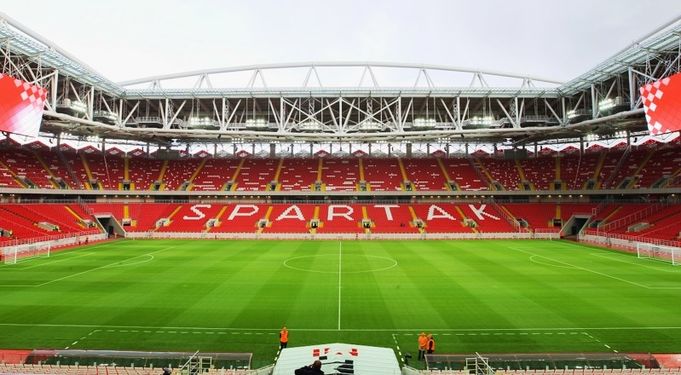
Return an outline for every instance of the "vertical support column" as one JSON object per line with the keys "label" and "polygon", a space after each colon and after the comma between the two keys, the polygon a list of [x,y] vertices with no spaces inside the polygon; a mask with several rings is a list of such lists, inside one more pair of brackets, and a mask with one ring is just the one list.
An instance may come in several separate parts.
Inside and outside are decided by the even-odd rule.
{"label": "vertical support column", "polygon": [[278,130],[280,133],[284,131],[286,118],[284,106],[284,101],[282,97],[279,97],[279,102],[280,106]]}
{"label": "vertical support column", "polygon": [[583,154],[584,152],[584,137],[580,136],[579,138],[580,150],[580,154]]}
{"label": "vertical support column", "polygon": [[636,105],[636,94],[634,78],[633,69],[630,65],[628,68],[629,92],[630,98],[630,110],[634,109]]}
{"label": "vertical support column", "polygon": [[123,99],[119,99],[119,103],[117,117],[117,124],[121,127],[123,127],[123,117],[122,113],[123,109]]}
{"label": "vertical support column", "polygon": [[50,101],[51,101],[52,110],[56,111],[57,104],[58,84],[59,71],[58,70],[54,70],[54,75],[52,76],[51,93],[51,97]]}
{"label": "vertical support column", "polygon": [[460,96],[457,96],[456,99],[456,115],[457,121],[456,128],[460,130],[462,128],[461,121],[462,120],[461,117],[460,100]]}
{"label": "vertical support column", "polygon": [[598,106],[597,99],[596,88],[594,84],[592,84],[591,87],[591,97],[592,113],[592,117],[593,119],[597,118],[598,112]]}
{"label": "vertical support column", "polygon": [[412,143],[407,143],[406,146],[406,156],[407,158],[411,158],[412,156]]}
{"label": "vertical support column", "polygon": [[275,158],[276,156],[276,145],[274,143],[270,143],[269,148],[270,148],[269,157],[271,158]]}
{"label": "vertical support column", "polygon": [[104,138],[102,138],[101,147],[101,151],[104,155],[106,152],[106,139]]}
{"label": "vertical support column", "polygon": [[219,127],[220,131],[223,131],[225,127],[226,111],[226,98],[222,96],[221,101],[221,108],[219,122]]}
{"label": "vertical support column", "polygon": [[93,120],[94,104],[94,87],[91,87],[89,92],[88,95],[88,105],[87,103],[88,109],[88,119],[92,121]]}
{"label": "vertical support column", "polygon": [[398,130],[401,131],[403,130],[402,108],[402,97],[400,96],[398,97],[397,108],[397,120]]}

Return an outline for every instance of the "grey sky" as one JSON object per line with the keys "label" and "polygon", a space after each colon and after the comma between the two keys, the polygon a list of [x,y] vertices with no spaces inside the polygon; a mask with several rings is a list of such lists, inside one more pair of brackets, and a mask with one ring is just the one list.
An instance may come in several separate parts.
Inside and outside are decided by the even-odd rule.
{"label": "grey sky", "polygon": [[624,0],[600,1],[592,0],[462,1],[278,1],[274,0],[240,1],[121,0],[111,1],[82,0],[36,1],[0,0],[0,10],[67,50],[112,80],[117,81],[159,74],[215,67],[301,61],[381,61],[438,64],[520,73],[566,81],[585,71],[658,26],[681,14],[681,0]]}

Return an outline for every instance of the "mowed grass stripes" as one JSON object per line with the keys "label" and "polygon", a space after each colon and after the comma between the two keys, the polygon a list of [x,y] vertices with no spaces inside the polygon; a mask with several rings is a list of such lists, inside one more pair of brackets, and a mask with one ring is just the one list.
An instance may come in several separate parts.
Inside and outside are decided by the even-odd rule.
{"label": "mowed grass stripes", "polygon": [[283,324],[291,328],[291,346],[340,341],[402,348],[402,352],[415,351],[416,332],[423,330],[435,333],[439,352],[534,352],[577,351],[678,352],[681,340],[681,268],[629,255],[560,241],[259,241],[135,240],[100,244],[0,267],[0,348],[47,348],[234,351],[254,352],[257,365],[272,362],[277,350],[277,332]]}

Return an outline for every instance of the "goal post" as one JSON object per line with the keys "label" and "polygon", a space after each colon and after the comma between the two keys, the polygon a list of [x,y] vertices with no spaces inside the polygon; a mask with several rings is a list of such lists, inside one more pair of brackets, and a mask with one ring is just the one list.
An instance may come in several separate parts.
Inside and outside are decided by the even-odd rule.
{"label": "goal post", "polygon": [[24,246],[18,246],[8,247],[2,250],[2,257],[4,264],[16,264],[21,261],[33,258],[39,258],[50,257],[51,253],[51,244],[39,244]]}
{"label": "goal post", "polygon": [[681,249],[674,247],[654,244],[641,242],[636,242],[636,254],[639,259],[651,259],[670,263],[673,265],[679,265],[681,261]]}

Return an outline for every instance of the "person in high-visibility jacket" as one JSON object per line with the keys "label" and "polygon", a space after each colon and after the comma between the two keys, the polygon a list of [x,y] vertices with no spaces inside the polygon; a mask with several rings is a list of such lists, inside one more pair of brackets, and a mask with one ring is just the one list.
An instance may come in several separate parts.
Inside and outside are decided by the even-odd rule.
{"label": "person in high-visibility jacket", "polygon": [[418,349],[419,347],[418,355],[418,359],[423,361],[425,354],[427,348],[428,338],[425,332],[421,332],[419,335],[418,340]]}
{"label": "person in high-visibility jacket", "polygon": [[284,326],[280,332],[279,336],[280,340],[280,349],[283,349],[287,347],[288,339],[288,331],[286,327]]}
{"label": "person in high-visibility jacket", "polygon": [[427,346],[426,351],[427,349],[427,354],[431,354],[434,353],[435,349],[435,341],[431,334],[430,334],[426,337],[428,337]]}

